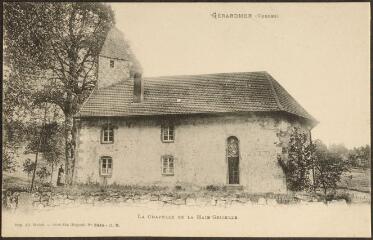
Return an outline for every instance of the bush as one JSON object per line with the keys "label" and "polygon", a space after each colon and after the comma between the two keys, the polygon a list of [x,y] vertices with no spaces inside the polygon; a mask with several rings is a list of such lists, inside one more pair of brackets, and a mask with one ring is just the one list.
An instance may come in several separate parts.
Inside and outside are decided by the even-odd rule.
{"label": "bush", "polygon": [[211,191],[217,191],[222,190],[222,187],[214,185],[207,185],[206,188],[206,190]]}
{"label": "bush", "polygon": [[53,190],[54,189],[52,185],[49,183],[43,183],[39,186],[35,187],[36,191],[39,192],[49,192]]}
{"label": "bush", "polygon": [[343,172],[349,171],[349,166],[348,162],[344,161],[341,155],[330,150],[320,141],[315,141],[316,150],[314,155],[315,183],[315,187],[316,187],[322,190],[325,196],[325,200],[331,197],[327,195],[334,195],[341,178]]}
{"label": "bush", "polygon": [[275,195],[275,200],[276,198],[277,203],[282,204],[287,204],[299,202],[299,200],[294,197],[295,196],[284,194],[277,194],[279,195]]}
{"label": "bush", "polygon": [[42,168],[36,171],[36,175],[38,176],[40,180],[44,180],[45,179],[49,176],[51,175],[49,171],[48,171],[46,167],[42,167]]}
{"label": "bush", "polygon": [[8,191],[13,193],[14,192],[28,192],[28,188],[23,186],[13,186],[8,188],[4,191],[8,192]]}
{"label": "bush", "polygon": [[31,159],[27,158],[23,163],[23,171],[28,174],[26,175],[29,177],[32,173],[34,170],[36,165],[35,162],[31,161]]}
{"label": "bush", "polygon": [[347,202],[345,203],[350,203],[352,202],[352,198],[350,194],[346,192],[342,192],[344,193],[341,193],[334,195],[334,200],[339,200],[343,199]]}
{"label": "bush", "polygon": [[293,128],[293,129],[290,135],[290,139],[287,158],[283,160],[280,156],[278,159],[280,165],[283,169],[285,173],[286,177],[286,182],[289,189],[293,191],[298,191],[309,190],[311,186],[310,174],[312,159],[312,155],[314,151],[314,146],[308,143],[308,135],[297,128]]}
{"label": "bush", "polygon": [[175,190],[179,191],[184,190],[182,187],[183,186],[177,185],[175,186]]}

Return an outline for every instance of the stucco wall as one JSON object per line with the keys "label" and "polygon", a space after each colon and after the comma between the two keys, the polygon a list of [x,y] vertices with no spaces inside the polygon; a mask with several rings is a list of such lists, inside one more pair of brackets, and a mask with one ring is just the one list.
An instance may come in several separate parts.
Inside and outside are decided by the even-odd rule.
{"label": "stucco wall", "polygon": [[[109,58],[104,56],[99,56],[98,69],[98,88],[102,88],[108,86],[112,84],[129,78],[129,61],[118,59]],[[112,69],[110,66],[110,60],[114,60],[114,66]]]}
{"label": "stucco wall", "polygon": [[[204,186],[212,184],[221,185],[227,184],[228,168],[226,157],[226,141],[229,136],[236,136],[239,140],[240,162],[240,184],[249,192],[286,192],[285,176],[277,160],[277,156],[282,153],[282,148],[285,144],[280,141],[279,134],[281,129],[286,130],[293,124],[284,119],[280,120],[269,117],[245,116],[189,116],[175,119],[175,141],[171,143],[162,143],[161,138],[161,129],[162,119],[149,119],[141,118],[114,120],[109,121],[116,127],[114,144],[100,144],[101,126],[109,120],[102,119],[80,120],[77,145],[75,176],[75,182],[104,182],[99,175],[99,157],[104,156],[111,156],[113,160],[113,172],[111,177],[107,179],[107,183],[132,184],[169,184],[190,183]],[[162,176],[161,171],[161,155],[173,155],[175,159],[175,176]]]}

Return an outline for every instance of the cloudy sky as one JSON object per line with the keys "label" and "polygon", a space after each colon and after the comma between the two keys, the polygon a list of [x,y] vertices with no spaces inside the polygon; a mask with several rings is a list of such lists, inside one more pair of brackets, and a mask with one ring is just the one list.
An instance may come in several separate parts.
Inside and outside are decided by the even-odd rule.
{"label": "cloudy sky", "polygon": [[[143,67],[145,76],[253,71],[267,71],[321,123],[313,131],[313,137],[321,139],[326,143],[344,143],[348,148],[370,143],[370,50],[369,46],[370,18],[369,3],[304,3],[300,4],[284,3],[193,3],[116,3],[112,5],[116,15],[117,27],[123,31]],[[212,14],[251,14],[251,18],[228,19],[214,18]],[[277,15],[277,18],[260,18],[259,14]]]}

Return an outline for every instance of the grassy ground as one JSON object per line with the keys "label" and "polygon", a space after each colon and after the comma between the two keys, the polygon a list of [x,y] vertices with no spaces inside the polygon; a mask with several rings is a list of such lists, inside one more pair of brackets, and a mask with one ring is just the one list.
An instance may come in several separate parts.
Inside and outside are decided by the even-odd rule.
{"label": "grassy ground", "polygon": [[30,180],[26,178],[22,178],[17,176],[12,176],[11,174],[7,173],[3,173],[3,178],[2,187],[5,188],[29,188],[30,186]]}
{"label": "grassy ground", "polygon": [[370,173],[370,169],[351,169],[351,172],[347,172],[342,175],[342,177],[341,181],[339,185],[341,188],[347,188],[347,189],[359,191],[364,192],[370,192],[371,184]]}
{"label": "grassy ground", "polygon": [[[352,169],[351,172],[347,172],[342,175],[342,179],[339,185],[341,188],[345,188],[365,192],[370,192],[371,183],[370,174],[370,169]],[[16,187],[30,187],[30,179],[12,176],[12,174],[4,173],[3,176],[3,188]],[[155,186],[150,186],[142,189],[147,191],[149,190],[165,190]],[[113,186],[113,189],[125,189],[127,190],[134,187],[132,186],[117,186]],[[97,185],[90,186],[90,190],[99,190],[102,188]]]}
{"label": "grassy ground", "polygon": [[[256,203],[260,198],[275,199],[279,203],[286,203],[297,202],[297,198],[292,194],[277,194],[269,193],[255,194],[237,190],[227,190],[220,186],[208,186],[204,188],[196,189],[190,189],[179,186],[174,188],[170,188],[157,186],[115,185],[117,184],[111,185],[105,187],[97,184],[86,184],[82,185],[75,185],[72,187],[67,188],[63,187],[52,187],[51,191],[58,194],[64,194],[70,196],[101,196],[104,198],[108,196],[125,196],[138,197],[143,195],[147,195],[151,198],[161,198],[168,197],[176,199],[196,198],[221,199],[233,198],[238,199],[247,199]],[[370,170],[352,169],[351,172],[343,174],[340,186],[343,195],[350,194],[351,190],[364,193],[365,195],[370,192]],[[30,186],[30,179],[13,176],[10,174],[3,174],[3,189],[17,189],[17,191],[27,191]],[[40,183],[36,182],[34,186],[39,187]]]}

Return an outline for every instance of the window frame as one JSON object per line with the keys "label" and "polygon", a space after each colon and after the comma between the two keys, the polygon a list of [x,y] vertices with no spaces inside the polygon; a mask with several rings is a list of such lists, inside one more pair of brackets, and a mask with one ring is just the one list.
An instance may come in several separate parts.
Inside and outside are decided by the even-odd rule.
{"label": "window frame", "polygon": [[[113,161],[112,157],[108,156],[102,156],[101,158],[100,156],[99,167],[99,172],[100,176],[105,177],[111,177],[113,172]],[[104,168],[103,169],[104,164],[104,162],[106,167]],[[111,165],[110,166],[110,168],[107,166]],[[102,170],[105,169],[105,172]],[[110,171],[108,170],[110,169]]]}
{"label": "window frame", "polygon": [[[161,127],[161,141],[165,143],[171,143],[175,141],[175,125],[170,123],[166,124],[163,124]],[[165,135],[167,129],[167,139],[165,139]],[[170,135],[170,130],[172,127],[172,135]],[[170,136],[172,136],[172,138],[170,141]]]}
{"label": "window frame", "polygon": [[[113,144],[114,142],[114,127],[112,125],[108,124],[108,125],[103,126],[101,130],[101,144]],[[107,135],[108,140],[105,140],[105,132],[108,132],[108,137]],[[112,134],[112,138],[110,141],[110,131]]]}
{"label": "window frame", "polygon": [[[164,176],[174,176],[175,174],[175,160],[174,156],[170,155],[163,155],[161,158],[161,174]],[[172,167],[170,167],[170,162],[172,162]],[[165,161],[167,162],[165,166]],[[171,170],[172,168],[172,172]],[[173,161],[170,161],[171,160]]]}

